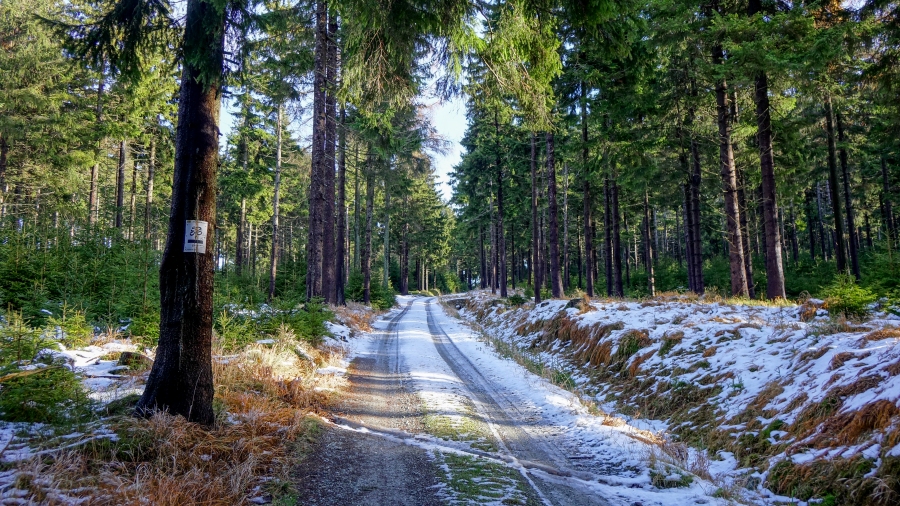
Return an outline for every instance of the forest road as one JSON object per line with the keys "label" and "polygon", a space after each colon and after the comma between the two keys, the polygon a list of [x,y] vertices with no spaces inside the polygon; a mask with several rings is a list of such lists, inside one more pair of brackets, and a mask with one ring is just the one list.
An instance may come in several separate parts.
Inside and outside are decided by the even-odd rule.
{"label": "forest road", "polygon": [[[477,455],[507,463],[521,472],[531,490],[527,494],[529,501],[548,506],[604,506],[610,503],[577,483],[585,477],[561,451],[542,422],[540,413],[532,412],[517,402],[515,393],[507,392],[492,382],[456,346],[439,323],[449,317],[436,307],[437,299],[415,298],[393,317],[385,330],[377,335],[369,353],[354,360],[350,376],[351,388],[339,407],[335,422],[343,428],[328,428],[311,455],[301,463],[295,475],[300,497],[298,504],[321,505],[423,505],[460,503],[443,492],[447,485],[441,482],[441,473],[429,451],[440,450],[441,444],[423,433],[423,402],[417,394],[406,367],[401,340],[404,335],[397,327],[427,319],[427,329],[437,353],[463,386],[462,390],[475,409],[475,415],[490,428],[497,449],[493,452],[472,451]],[[460,449],[459,445],[447,440],[447,450]],[[433,443],[413,444],[425,440]]]}

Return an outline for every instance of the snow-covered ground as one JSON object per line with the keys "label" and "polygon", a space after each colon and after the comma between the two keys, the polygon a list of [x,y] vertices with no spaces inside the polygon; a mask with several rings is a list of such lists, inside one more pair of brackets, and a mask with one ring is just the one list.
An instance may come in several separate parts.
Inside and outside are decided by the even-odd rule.
{"label": "snow-covered ground", "polygon": [[[568,374],[585,398],[593,399],[607,413],[621,417],[632,427],[657,433],[658,438],[690,441],[695,434],[703,434],[703,444],[714,451],[707,470],[717,484],[740,491],[751,503],[790,502],[791,497],[781,497],[766,488],[770,470],[781,461],[804,464],[827,459],[861,457],[871,460],[870,476],[877,477],[885,459],[900,456],[900,328],[900,318],[880,312],[862,325],[833,319],[813,301],[807,305],[759,306],[659,299],[637,302],[613,300],[593,301],[590,310],[582,311],[581,304],[558,299],[511,309],[484,292],[473,296],[460,312],[463,317],[482,326],[485,332]],[[664,405],[684,401],[686,409]]]}

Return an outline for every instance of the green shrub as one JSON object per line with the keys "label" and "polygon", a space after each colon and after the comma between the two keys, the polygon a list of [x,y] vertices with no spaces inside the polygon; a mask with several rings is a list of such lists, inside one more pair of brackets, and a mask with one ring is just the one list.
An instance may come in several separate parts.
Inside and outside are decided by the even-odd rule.
{"label": "green shrub", "polygon": [[32,361],[40,350],[47,348],[57,348],[56,342],[47,337],[46,333],[40,329],[32,328],[25,323],[20,312],[12,312],[7,314],[8,322],[0,327],[0,366]]}
{"label": "green shrub", "polygon": [[146,347],[151,348],[155,347],[158,343],[159,339],[160,313],[158,309],[151,309],[138,314],[133,320],[129,328],[130,333],[134,342],[139,343]]}
{"label": "green shrub", "polygon": [[524,304],[527,300],[521,295],[517,294],[513,294],[507,298],[507,304],[514,306],[520,306]]}
{"label": "green shrub", "polygon": [[49,333],[57,335],[57,339],[67,347],[72,348],[82,347],[89,344],[94,334],[94,328],[87,322],[84,311],[70,311],[64,306],[61,318],[49,317],[48,320]]}
{"label": "green shrub", "polygon": [[36,422],[54,424],[60,424],[77,421],[91,413],[92,404],[76,374],[66,367],[60,366],[51,366],[39,370],[8,373],[0,383],[0,419],[15,422]]}
{"label": "green shrub", "polygon": [[860,319],[866,317],[870,312],[869,306],[878,298],[870,290],[858,286],[850,275],[842,274],[836,278],[834,282],[824,290],[825,298],[825,308],[833,315],[843,314],[848,318],[855,318]]}
{"label": "green shrub", "polygon": [[316,343],[321,341],[322,337],[328,333],[325,324],[333,315],[321,299],[314,299],[293,309],[277,309],[265,313],[259,317],[258,325],[261,332],[275,334],[283,324],[292,330],[296,336],[305,340]]}
{"label": "green shrub", "polygon": [[240,315],[235,315],[224,309],[215,320],[214,327],[221,345],[225,351],[229,352],[239,350],[248,345],[256,342],[260,337],[261,332],[256,323],[253,319]]}

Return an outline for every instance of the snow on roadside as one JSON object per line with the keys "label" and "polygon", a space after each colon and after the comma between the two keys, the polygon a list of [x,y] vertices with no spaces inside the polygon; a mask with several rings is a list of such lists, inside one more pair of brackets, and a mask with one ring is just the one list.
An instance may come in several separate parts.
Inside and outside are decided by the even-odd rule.
{"label": "snow on roadside", "polygon": [[[630,425],[653,431],[675,433],[688,440],[694,431],[726,439],[709,464],[709,472],[722,486],[753,488],[756,502],[779,499],[763,486],[773,465],[786,459],[801,465],[820,459],[861,457],[871,460],[873,475],[886,457],[893,457],[900,420],[900,332],[896,316],[879,314],[861,326],[830,320],[826,312],[811,305],[757,306],[658,299],[641,302],[610,300],[593,302],[589,312],[566,300],[554,300],[512,309],[481,292],[459,311],[464,318],[481,324],[490,335],[535,355],[545,364],[553,364],[569,373],[579,389],[590,394],[605,411],[623,417]],[[677,399],[677,387],[702,398],[689,412],[677,413],[678,420],[645,418],[652,405],[648,398]],[[861,433],[849,431],[854,416],[868,424]],[[873,422],[862,418],[876,408],[888,418]],[[831,422],[834,434],[822,433],[826,420]],[[823,415],[815,410],[824,405],[831,410]]]}

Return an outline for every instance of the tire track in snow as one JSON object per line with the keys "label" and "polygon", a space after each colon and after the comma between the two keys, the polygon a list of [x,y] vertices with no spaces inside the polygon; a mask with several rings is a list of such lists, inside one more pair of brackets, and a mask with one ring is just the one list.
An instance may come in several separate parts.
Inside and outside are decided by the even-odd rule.
{"label": "tire track in snow", "polygon": [[[457,347],[435,320],[432,313],[431,301],[424,302],[429,332],[440,356],[465,386],[477,410],[497,438],[502,452],[519,461],[523,469],[536,469],[548,475],[552,479],[536,481],[537,476],[525,474],[527,478],[546,503],[565,505],[608,505],[606,501],[588,492],[576,482],[585,481],[585,473],[572,471],[567,458],[556,448],[545,440],[546,435],[532,434],[535,415],[522,410],[516,400],[493,384]],[[573,480],[569,480],[575,487],[568,486],[566,478],[579,476]]]}

